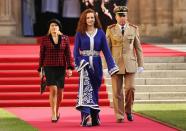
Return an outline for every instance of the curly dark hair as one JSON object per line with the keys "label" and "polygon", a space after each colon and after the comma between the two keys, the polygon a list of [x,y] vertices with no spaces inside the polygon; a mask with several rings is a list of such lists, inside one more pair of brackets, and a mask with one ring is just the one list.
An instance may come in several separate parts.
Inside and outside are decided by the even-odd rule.
{"label": "curly dark hair", "polygon": [[85,34],[86,30],[87,32],[87,27],[86,18],[88,13],[93,13],[95,18],[95,25],[94,23],[95,28],[102,28],[101,25],[100,21],[97,14],[96,13],[93,9],[87,9],[83,11],[80,17],[76,31],[81,33],[84,34]]}

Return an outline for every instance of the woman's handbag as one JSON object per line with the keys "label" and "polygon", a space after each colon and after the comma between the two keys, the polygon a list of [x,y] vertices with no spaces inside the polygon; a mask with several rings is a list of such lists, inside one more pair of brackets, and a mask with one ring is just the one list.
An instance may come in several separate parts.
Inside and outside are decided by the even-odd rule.
{"label": "woman's handbag", "polygon": [[40,83],[40,94],[43,94],[45,92],[47,84],[46,81],[45,74],[43,68],[41,68],[42,74],[41,80]]}

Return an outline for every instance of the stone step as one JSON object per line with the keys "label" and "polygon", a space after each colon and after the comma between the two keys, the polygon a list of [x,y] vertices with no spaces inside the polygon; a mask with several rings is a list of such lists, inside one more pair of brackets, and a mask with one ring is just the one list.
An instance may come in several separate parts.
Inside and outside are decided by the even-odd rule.
{"label": "stone step", "polygon": [[162,92],[186,92],[186,85],[136,85],[135,90],[136,88],[136,92],[157,92],[161,91]]}
{"label": "stone step", "polygon": [[[167,103],[186,103],[186,100],[174,99],[176,100],[166,100],[162,99],[164,100],[134,100],[134,103],[140,103],[144,104],[151,103],[159,103],[157,104],[164,103],[162,104]],[[113,105],[113,103],[110,104]],[[113,107],[113,106],[112,105],[112,107]]]}
{"label": "stone step", "polygon": [[141,41],[143,41],[145,43],[171,43],[172,42],[170,38],[163,36],[141,36]]}
{"label": "stone step", "polygon": [[136,78],[175,78],[173,77],[180,78],[186,78],[186,70],[146,70],[142,73],[138,73],[136,74]]}
{"label": "stone step", "polygon": [[178,56],[176,57],[144,57],[144,63],[182,63],[186,62],[186,57],[184,56]]}
{"label": "stone step", "polygon": [[[185,103],[186,101],[186,92],[176,92],[172,93],[174,92],[166,93],[162,92],[159,92],[155,93],[135,93],[135,98],[134,103]],[[108,95],[110,102],[111,107],[113,107],[113,100],[112,95],[110,92]]]}
{"label": "stone step", "polygon": [[169,43],[165,44],[157,44],[157,46],[170,49],[179,51],[183,52],[186,52],[186,44],[184,43],[178,43],[174,44],[172,43]]}
{"label": "stone step", "polygon": [[[171,104],[175,103],[176,104],[180,103],[181,105],[181,103],[185,104],[186,102],[186,100],[183,100],[177,99],[175,100],[134,100],[134,104],[160,104],[171,103]],[[114,108],[113,107],[113,101],[110,101],[110,107]]]}
{"label": "stone step", "polygon": [[[135,87],[135,91],[136,93],[140,92],[138,93],[143,92],[141,93],[146,92],[160,92],[158,91],[165,92],[186,92],[186,85],[136,85]],[[112,92],[112,85],[106,85],[107,89],[108,92]]]}
{"label": "stone step", "polygon": [[[160,97],[161,96],[160,98],[158,93],[156,94],[150,95],[148,94],[138,94],[136,93],[135,95],[134,104],[137,103],[159,103],[157,104],[162,103],[186,103],[186,101],[185,97],[186,99],[185,95],[186,97],[186,92],[185,92],[181,94],[179,92],[177,95],[177,92],[174,96],[174,94],[175,93],[165,94],[160,93]],[[112,94],[109,94],[110,106],[113,107],[113,103]],[[156,98],[155,96],[156,95]],[[159,99],[156,99],[157,98]]]}
{"label": "stone step", "polygon": [[7,44],[13,44],[17,43],[22,44],[36,44],[37,43],[37,39],[33,37],[12,37],[14,36],[9,37],[8,35],[8,37],[4,36],[0,36],[0,43]]}
{"label": "stone step", "polygon": [[166,84],[175,85],[181,85],[186,84],[186,78],[136,78],[136,84],[143,85],[168,85]]}
{"label": "stone step", "polygon": [[186,63],[144,63],[144,66],[145,70],[186,70]]}
{"label": "stone step", "polygon": [[[186,78],[136,78],[135,81],[136,85],[168,85],[166,84],[175,85],[181,85],[186,84]],[[106,84],[111,85],[111,78],[105,78]]]}
{"label": "stone step", "polygon": [[[144,70],[144,72],[142,73],[136,73],[136,78],[171,78],[175,77],[180,78],[186,78],[186,70]],[[105,73],[105,77],[110,78],[110,75],[107,73]]]}
{"label": "stone step", "polygon": [[[186,92],[152,92],[148,93],[135,93],[135,100],[185,100],[186,102]],[[112,94],[113,93],[108,93],[108,96],[111,102],[113,101]]]}
{"label": "stone step", "polygon": [[181,100],[186,100],[186,92],[153,92],[145,93],[141,93],[137,92],[139,93],[135,93],[135,100],[176,100],[174,99]]}
{"label": "stone step", "polygon": [[[186,102],[186,100],[174,99],[176,100],[166,100],[162,99],[164,100],[134,100],[134,105],[137,104],[160,104],[171,103],[171,104],[175,103],[176,104],[181,103],[185,104]],[[113,107],[113,101],[110,101],[110,107],[114,108]]]}

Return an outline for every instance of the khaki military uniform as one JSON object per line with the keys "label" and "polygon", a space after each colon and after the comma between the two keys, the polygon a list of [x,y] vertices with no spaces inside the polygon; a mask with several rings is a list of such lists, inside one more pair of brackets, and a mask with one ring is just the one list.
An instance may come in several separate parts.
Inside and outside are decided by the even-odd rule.
{"label": "khaki military uniform", "polygon": [[[134,89],[135,82],[134,84],[135,74],[137,70],[137,67],[143,67],[143,58],[142,47],[139,38],[138,27],[129,23],[126,23],[124,30],[124,35],[122,35],[121,30],[118,24],[116,24],[112,25],[107,28],[106,35],[111,52],[114,59],[119,68],[119,72],[116,75],[112,76],[112,84],[113,96],[114,110],[116,115],[116,119],[124,119],[124,113],[131,113],[133,103],[134,99]],[[123,88],[123,77],[124,79],[124,84],[125,86]],[[123,92],[125,92],[125,96],[124,94]]]}

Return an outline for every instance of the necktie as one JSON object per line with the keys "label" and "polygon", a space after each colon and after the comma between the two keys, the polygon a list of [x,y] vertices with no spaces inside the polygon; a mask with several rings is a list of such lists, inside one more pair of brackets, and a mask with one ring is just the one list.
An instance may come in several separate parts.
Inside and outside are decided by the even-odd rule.
{"label": "necktie", "polygon": [[123,27],[122,25],[121,30],[122,35],[124,35],[124,25]]}

